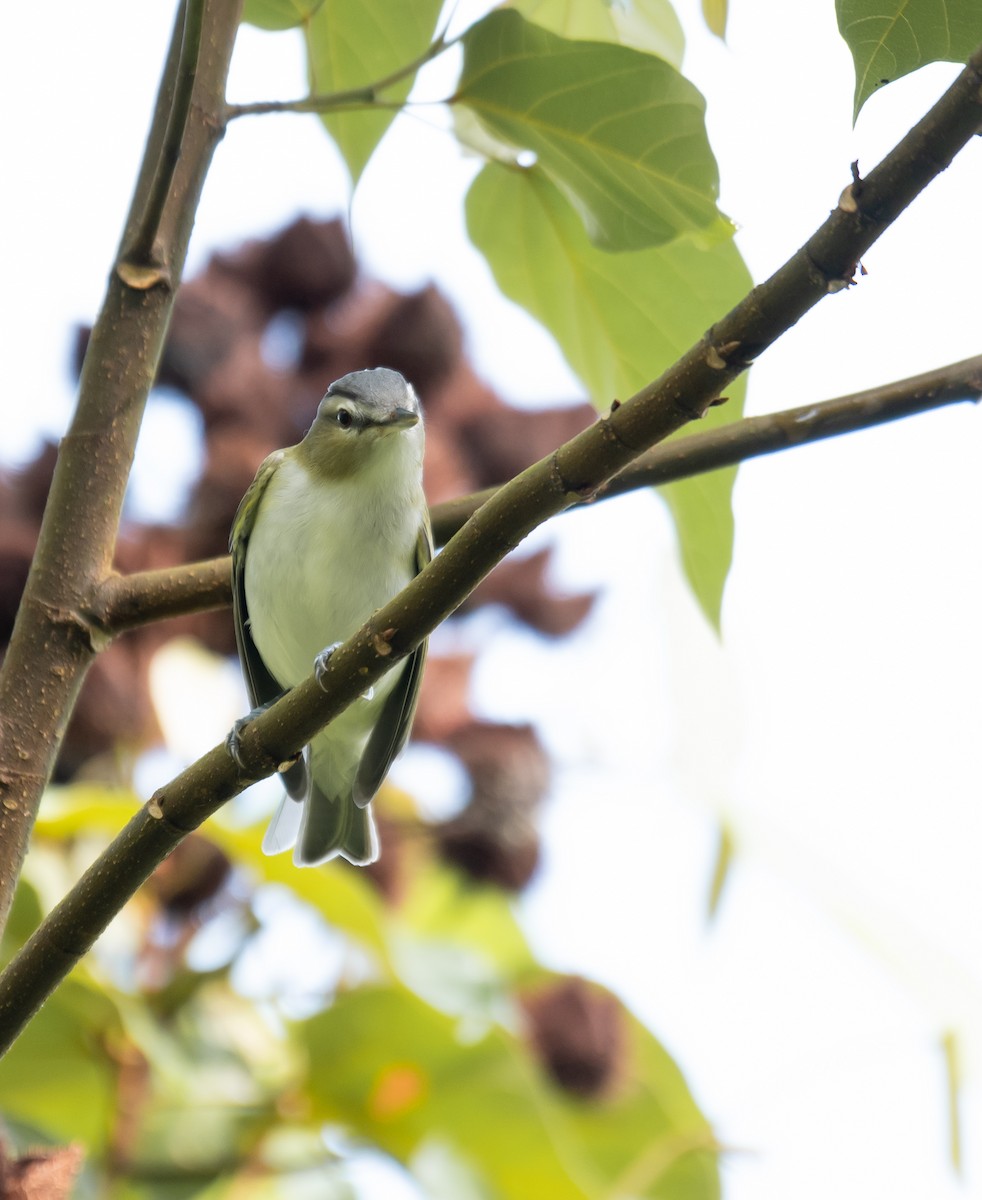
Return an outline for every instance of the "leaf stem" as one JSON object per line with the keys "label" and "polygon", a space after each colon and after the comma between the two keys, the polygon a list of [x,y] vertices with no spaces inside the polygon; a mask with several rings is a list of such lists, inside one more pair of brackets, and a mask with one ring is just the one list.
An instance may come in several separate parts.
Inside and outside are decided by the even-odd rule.
{"label": "leaf stem", "polygon": [[408,77],[412,77],[428,62],[435,58],[452,44],[441,33],[417,58],[385,76],[368,84],[331,93],[321,93],[290,101],[262,101],[225,106],[226,122],[242,117],[283,113],[318,113],[353,110],[369,107],[402,108],[402,102],[389,102],[381,99],[380,94]]}

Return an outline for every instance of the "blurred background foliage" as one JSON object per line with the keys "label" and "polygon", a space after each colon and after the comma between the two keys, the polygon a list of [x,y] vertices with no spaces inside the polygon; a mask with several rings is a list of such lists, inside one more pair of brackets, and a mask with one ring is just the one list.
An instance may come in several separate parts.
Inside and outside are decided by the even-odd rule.
{"label": "blurred background foliage", "polygon": [[[534,726],[480,720],[467,702],[476,652],[431,656],[414,736],[452,760],[467,783],[468,802],[449,819],[428,819],[418,799],[388,784],[378,801],[384,856],[374,868],[303,871],[262,855],[255,809],[236,803],[166,861],[0,1064],[0,1194],[7,1198],[354,1198],[351,1164],[367,1153],[388,1162],[433,1200],[638,1197],[707,1200],[719,1195],[718,1144],[669,1053],[611,993],[583,978],[554,976],[538,963],[515,917],[513,898],[530,882],[539,858],[538,814],[551,768]],[[702,128],[702,98],[678,73],[682,32],[667,0],[639,0],[632,6],[526,0],[475,23],[463,38],[463,70],[453,104],[458,137],[490,158],[467,199],[468,230],[503,291],[548,326],[586,388],[603,405],[649,380],[747,289],[748,277],[715,204],[716,167]],[[576,403],[533,412],[512,408],[470,368],[455,312],[433,286],[405,296],[362,276],[341,221],[301,218],[276,234],[219,254],[179,292],[157,391],[196,412],[200,439],[187,502],[174,520],[126,521],[116,563],[124,573],[223,555],[234,509],[266,453],[300,438],[327,384],[348,371],[384,363],[405,373],[423,396],[427,422],[425,485],[432,503],[505,481],[594,419],[592,407]],[[139,803],[133,772],[162,745],[167,722],[154,673],[169,652],[191,679],[191,643],[218,664],[235,649],[228,612],[175,620],[121,637],[97,658],[69,727],[1,951],[6,960]],[[268,30],[302,26],[314,90],[330,91],[385,77],[431,45],[442,5],[429,0],[247,1],[246,18]],[[856,109],[880,85],[934,58],[963,58],[982,36],[973,0],[948,0],[948,37],[904,42],[891,0],[837,0],[838,21],[857,63]],[[709,619],[716,622],[732,544],[731,472],[668,495],[690,584]],[[542,637],[564,639],[589,615],[593,595],[557,595],[549,586],[549,550],[507,560],[473,595],[464,614],[492,604]],[[0,646],[7,642],[31,557],[57,451],[51,443],[25,469],[0,475]],[[634,144],[641,121],[618,121],[618,94],[595,82],[604,68],[644,81],[643,104],[677,111],[678,145]],[[356,182],[395,109],[323,117]],[[618,153],[595,138],[597,105],[612,101]],[[926,0],[904,6],[921,35],[938,24]],[[722,37],[727,4],[703,0],[708,25]],[[388,87],[388,101],[405,99],[415,72],[405,72]],[[548,132],[526,119],[557,95]],[[514,64],[531,58],[537,64],[517,94]],[[740,387],[712,421],[739,415]],[[645,190],[637,212],[621,198],[637,185]]]}
{"label": "blurred background foliage", "polygon": [[[345,1162],[367,1146],[394,1161],[433,1197],[641,1195],[702,1198],[718,1195],[715,1139],[670,1055],[612,994],[582,978],[554,976],[537,963],[513,912],[513,898],[532,879],[539,856],[537,813],[549,784],[550,764],[534,726],[480,720],[469,710],[469,682],[478,654],[432,654],[413,738],[452,757],[468,783],[466,806],[444,820],[425,820],[413,797],[389,784],[377,800],[384,854],[373,868],[298,871],[287,857],[265,858],[254,808],[237,804],[167,859],[88,959],[44,1009],[0,1066],[0,1097],[12,1170],[29,1147],[85,1147],[78,1194],[129,1197],[355,1196]],[[300,219],[277,234],[218,255],[180,290],[159,383],[200,415],[200,473],[174,521],[153,524],[127,520],[116,565],[129,572],[223,554],[234,508],[266,453],[301,436],[329,382],[348,371],[384,361],[412,378],[424,399],[427,423],[426,489],[431,503],[504,481],[593,419],[582,403],[528,412],[509,406],[475,375],[464,355],[460,327],[447,301],[432,287],[404,296],[360,275],[342,222]],[[164,738],[152,680],[162,651],[189,656],[191,640],[217,659],[235,652],[229,613],[216,611],[152,626],[119,639],[96,661],[69,729],[2,951],[7,958],[137,806],[132,771]],[[461,617],[490,604],[544,638],[564,639],[588,616],[595,597],[553,592],[547,549],[506,561],[475,593]],[[4,640],[26,572],[55,454],[47,445],[30,466],[2,478]],[[71,1148],[38,1155],[36,1171],[79,1167]],[[305,961],[292,972],[276,962],[284,938]]]}

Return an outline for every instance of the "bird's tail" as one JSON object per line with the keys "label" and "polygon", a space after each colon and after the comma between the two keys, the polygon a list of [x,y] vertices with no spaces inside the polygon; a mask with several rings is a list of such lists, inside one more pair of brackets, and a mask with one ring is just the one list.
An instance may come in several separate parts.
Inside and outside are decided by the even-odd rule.
{"label": "bird's tail", "polygon": [[315,866],[340,856],[355,865],[367,865],[379,857],[379,842],[375,823],[370,806],[357,806],[349,788],[336,797],[327,795],[314,780],[314,770],[307,756],[316,753],[316,748],[310,748],[301,760],[291,766],[283,775],[287,789],[265,834],[262,845],[264,853],[273,855],[293,849],[294,862],[299,866]]}
{"label": "bird's tail", "polygon": [[327,795],[311,780],[311,789],[303,808],[303,815],[294,850],[294,861],[299,866],[313,866],[327,861],[339,855],[355,865],[368,865],[379,857],[379,843],[374,819],[370,807],[359,808],[349,794],[333,798]]}

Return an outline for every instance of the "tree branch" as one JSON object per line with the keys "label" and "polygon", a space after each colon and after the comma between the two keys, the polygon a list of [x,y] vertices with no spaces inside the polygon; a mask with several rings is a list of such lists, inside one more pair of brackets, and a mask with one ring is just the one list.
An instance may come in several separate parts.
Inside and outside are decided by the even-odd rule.
{"label": "tree branch", "polygon": [[220,744],[154,795],[43,922],[0,977],[0,1052],[9,1046],[25,1023],[159,862],[187,834],[251,781],[267,776],[306,745],[317,732],[409,652],[466,598],[478,581],[535,527],[582,498],[591,497],[644,450],[704,413],[726,385],[821,298],[848,285],[860,257],[912,199],[937,176],[982,125],[982,47],[946,94],[867,178],[849,185],[827,221],[790,260],[739,304],[657,380],[496,492],[463,526],[419,576],[332,655],[323,688],[311,675],[244,730],[240,748],[245,770],[240,770]]}
{"label": "tree branch", "polygon": [[231,604],[231,559],[226,556],[174,568],[163,568],[125,576],[112,575],[103,583],[93,610],[93,617],[109,637],[159,620],[226,607]]}
{"label": "tree branch", "polygon": [[158,282],[164,266],[157,238],[181,151],[196,79],[201,44],[204,0],[183,0],[179,10],[178,23],[182,28],[177,65],[174,71],[173,91],[161,146],[148,194],[134,235],[121,256],[116,269],[128,286],[144,291]]}
{"label": "tree branch", "polygon": [[[734,465],[753,458],[886,423],[954,403],[982,398],[982,359],[980,355],[935,370],[839,398],[742,420],[709,431],[679,438],[647,450],[599,490],[592,500],[575,501],[573,507],[610,498],[644,487],[657,486]],[[231,603],[231,560],[227,556],[195,564],[112,577],[104,584],[92,615],[110,636],[164,619],[227,606]],[[500,491],[500,485],[435,505],[430,509],[435,545],[443,546],[486,501]]]}
{"label": "tree branch", "polygon": [[[886,423],[954,403],[982,399],[982,354],[929,372],[831,400],[740,420],[713,430],[663,442],[635,458],[633,462],[604,485],[588,503],[608,499],[645,486],[658,486],[739,464],[750,459]],[[435,543],[442,546],[498,488],[492,488],[437,505],[430,510]]]}
{"label": "tree branch", "polygon": [[[125,487],[147,394],[154,378],[202,184],[215,146],[221,137],[225,79],[239,13],[239,0],[209,0],[205,11],[191,116],[186,122],[181,151],[164,207],[155,221],[155,241],[162,272],[152,286],[131,287],[117,268],[110,277],[106,297],[88,346],[75,413],[60,449],[34,560],[0,675],[0,926],[4,925],[43,787],[50,774],[65,725],[88,666],[106,636],[91,615],[92,602],[110,569]],[[144,205],[151,204],[158,162],[167,141],[171,109],[182,104],[189,65],[185,54],[184,9],[178,14],[149,137],[122,243],[125,247],[143,220]],[[189,0],[188,13],[200,0]]]}

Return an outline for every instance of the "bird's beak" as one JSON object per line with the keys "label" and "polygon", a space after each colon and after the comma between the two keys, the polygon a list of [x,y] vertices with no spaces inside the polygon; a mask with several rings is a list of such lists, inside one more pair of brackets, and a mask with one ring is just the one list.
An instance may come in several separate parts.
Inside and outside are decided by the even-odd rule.
{"label": "bird's beak", "polygon": [[408,429],[419,423],[419,414],[415,411],[407,408],[397,407],[378,423],[385,428],[400,429]]}

